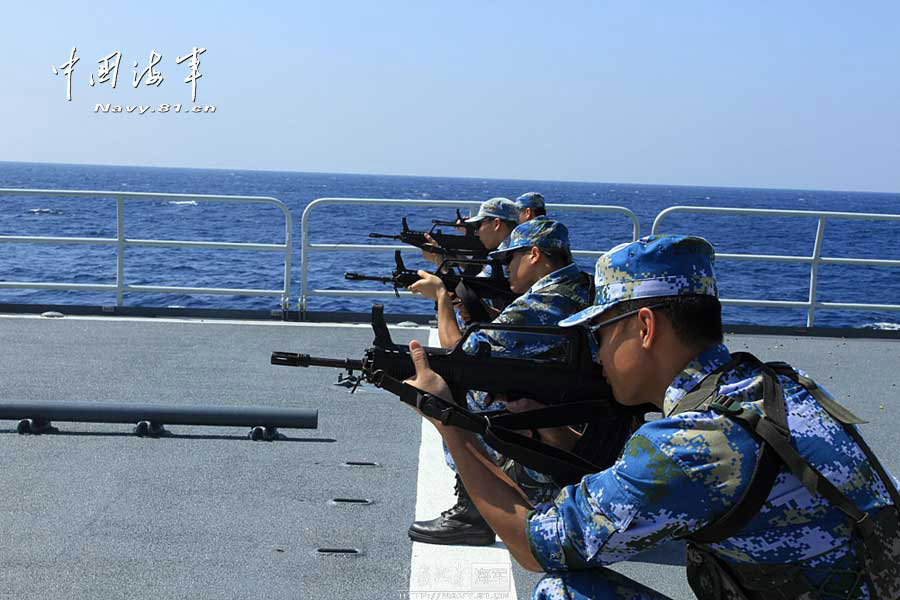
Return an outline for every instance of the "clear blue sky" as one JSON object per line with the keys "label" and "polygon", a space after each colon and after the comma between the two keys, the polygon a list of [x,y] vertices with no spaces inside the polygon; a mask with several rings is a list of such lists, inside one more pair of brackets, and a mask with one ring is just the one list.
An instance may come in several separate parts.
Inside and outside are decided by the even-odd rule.
{"label": "clear blue sky", "polygon": [[[0,160],[540,179],[673,184],[861,190],[900,192],[900,2],[795,2],[397,2],[280,3],[259,1],[215,8],[197,2],[106,4],[28,2],[5,5],[0,40],[0,118],[4,119]],[[216,106],[216,114],[94,114],[94,104],[147,105],[191,103],[186,65],[174,61],[197,44],[208,49],[201,59],[197,104]],[[145,66],[151,49],[164,55],[159,67],[165,79],[159,88],[131,86],[134,60]],[[117,87],[87,84],[99,58],[116,50],[123,52]],[[64,78],[50,70],[66,62],[72,45],[79,47],[69,103]]]}

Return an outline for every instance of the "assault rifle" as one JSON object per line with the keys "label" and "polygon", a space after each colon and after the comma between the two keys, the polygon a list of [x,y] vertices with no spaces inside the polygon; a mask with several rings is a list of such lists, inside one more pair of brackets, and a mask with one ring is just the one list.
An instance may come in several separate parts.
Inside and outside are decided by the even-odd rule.
{"label": "assault rifle", "polygon": [[[495,308],[503,308],[518,296],[510,288],[499,261],[473,258],[447,258],[434,274],[441,279],[448,291],[454,292],[463,304],[474,322],[483,322],[492,321],[482,300],[492,300]],[[405,266],[400,251],[395,251],[396,268],[389,277],[373,276],[350,272],[345,272],[345,279],[353,281],[375,281],[392,285],[398,297],[400,288],[406,288],[421,279],[417,272]],[[479,271],[484,265],[491,265],[491,274],[488,278],[465,274],[474,270]],[[449,267],[453,266],[462,267],[462,273],[454,273]]]}
{"label": "assault rifle", "polygon": [[[304,367],[320,366],[346,370],[338,378],[338,383],[351,388],[351,393],[364,382],[395,393],[404,402],[445,423],[479,433],[491,445],[509,457],[564,481],[576,481],[585,474],[596,472],[614,462],[631,431],[634,413],[615,403],[611,389],[602,377],[602,368],[592,360],[586,329],[578,327],[507,325],[480,323],[468,327],[459,342],[451,349],[425,347],[430,367],[447,382],[455,402],[451,404],[401,382],[414,376],[415,371],[408,347],[393,342],[383,316],[383,306],[375,304],[372,311],[372,325],[376,337],[361,359],[321,358],[299,353],[273,352],[270,359],[273,365]],[[482,342],[474,354],[465,351],[466,340],[477,331],[500,331],[553,339],[550,352],[541,357],[517,358],[491,353],[491,347]],[[601,422],[601,437],[590,439],[590,461],[519,434],[516,430]],[[549,407],[528,412],[497,414],[473,413],[465,409],[467,390],[475,390],[495,395],[502,394],[511,399],[532,398]]]}
{"label": "assault rifle", "polygon": [[[409,228],[406,216],[402,218],[402,232],[397,235],[370,233],[368,238],[392,239],[421,248],[426,251],[444,256],[470,256],[476,258],[487,258],[488,251],[483,245],[475,233],[474,225],[465,221],[457,208],[457,222],[435,220],[429,232],[416,231]],[[440,226],[466,227],[465,235],[445,234],[438,228]],[[431,244],[425,237],[426,233],[434,240],[435,244]]]}

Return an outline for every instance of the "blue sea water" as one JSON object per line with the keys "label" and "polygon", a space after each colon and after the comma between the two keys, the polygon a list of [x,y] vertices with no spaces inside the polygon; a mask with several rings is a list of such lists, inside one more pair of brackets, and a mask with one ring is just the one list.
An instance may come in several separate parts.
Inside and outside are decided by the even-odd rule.
{"label": "blue sea water", "polygon": [[[480,200],[495,196],[515,197],[526,191],[541,191],[549,202],[626,206],[638,215],[642,234],[649,234],[653,218],[665,207],[681,205],[887,213],[900,214],[900,194],[481,179],[76,165],[0,162],[0,188],[17,188],[272,196],[284,202],[292,213],[294,258],[291,293],[294,303],[299,295],[300,222],[303,209],[315,198],[332,197]],[[166,239],[266,243],[284,243],[284,223],[277,208],[216,203],[177,203],[154,201],[125,201],[124,230],[128,239]],[[128,284],[279,289],[282,285],[283,265],[280,253],[158,248],[127,248],[125,277]],[[810,218],[675,215],[666,220],[665,231],[703,235],[721,252],[811,256],[817,223]],[[116,236],[115,202],[94,198],[0,197],[0,235],[108,237]],[[57,282],[115,284],[116,273],[115,249],[103,245],[0,244],[0,281]],[[379,207],[341,206],[323,208],[310,226],[311,242],[369,243],[368,232],[395,232],[405,214],[414,228],[426,228],[433,218],[451,219],[451,213],[422,207],[404,211]],[[721,297],[805,301],[809,293],[809,266],[766,262],[718,261]],[[819,268],[819,301],[900,304],[900,268],[826,265]],[[821,256],[900,260],[900,222],[828,221]],[[390,253],[311,253],[310,288],[349,288],[342,275],[349,270],[387,275],[394,259]],[[575,248],[603,250],[631,238],[630,224],[620,216],[568,212],[560,216],[569,226]],[[125,294],[125,305],[278,309],[278,298],[179,294]],[[112,305],[116,295],[107,292],[0,289],[0,303]],[[802,309],[732,307],[725,307],[725,322],[788,325],[805,325],[807,313]],[[899,312],[816,311],[816,326],[899,327]],[[311,298],[309,310],[369,310],[373,298]],[[388,311],[427,313],[432,307],[424,299],[382,299]],[[377,284],[358,284],[360,289],[380,289]],[[424,267],[412,254],[408,264]],[[580,266],[592,271],[590,260]]]}

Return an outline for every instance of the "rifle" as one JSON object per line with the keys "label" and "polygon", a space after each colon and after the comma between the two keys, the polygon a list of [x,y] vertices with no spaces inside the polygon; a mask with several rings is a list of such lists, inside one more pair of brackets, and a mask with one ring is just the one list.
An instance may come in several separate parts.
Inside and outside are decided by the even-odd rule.
{"label": "rifle", "polygon": [[440,226],[463,227],[466,231],[466,235],[474,235],[478,227],[476,224],[468,221],[462,216],[458,207],[456,210],[456,220],[452,221],[432,220],[432,224],[435,226]]}
{"label": "rifle", "polygon": [[[308,354],[273,351],[270,362],[275,365],[301,367],[319,366],[346,370],[338,378],[338,384],[350,387],[352,392],[364,382],[397,394],[402,401],[447,424],[464,428],[482,435],[487,442],[506,455],[563,481],[577,481],[583,474],[598,472],[615,460],[631,431],[634,413],[615,402],[611,389],[602,377],[602,369],[592,358],[586,329],[579,327],[508,325],[480,323],[468,327],[459,342],[451,349],[424,347],[431,368],[445,380],[450,388],[455,404],[424,394],[402,382],[414,376],[415,371],[408,347],[393,343],[383,315],[383,305],[375,304],[372,310],[372,325],[375,337],[371,347],[366,349],[361,360],[313,357]],[[492,330],[557,337],[550,356],[524,358],[490,354],[491,348],[482,343],[474,355],[464,351],[465,342],[474,332]],[[588,423],[603,422],[604,434],[598,441],[592,440],[592,462],[518,434],[514,430]],[[549,407],[515,414],[472,413],[465,409],[467,390],[506,395],[509,399],[532,398]]]}
{"label": "rifle", "polygon": [[[407,218],[402,217],[402,232],[397,235],[370,233],[368,238],[390,239],[397,240],[420,248],[428,252],[435,253],[445,257],[450,256],[470,256],[476,258],[487,258],[488,251],[483,245],[475,233],[475,228],[473,224],[467,224],[457,208],[457,222],[435,220],[429,232],[411,230],[408,225]],[[462,235],[444,234],[438,226],[461,226],[466,228],[466,233]],[[426,232],[436,243],[432,245],[425,237]]]}
{"label": "rifle", "polygon": [[[434,274],[441,279],[447,290],[452,291],[459,297],[474,322],[483,322],[492,321],[482,300],[492,300],[495,307],[503,308],[518,296],[510,288],[499,261],[473,258],[449,258],[444,260]],[[395,293],[399,298],[399,288],[406,288],[421,279],[417,271],[406,268],[400,251],[395,251],[396,268],[389,277],[371,276],[353,272],[345,272],[345,279],[353,281],[373,281],[392,284]],[[491,265],[491,277],[481,277],[465,274],[472,271],[472,267]],[[463,267],[463,274],[455,273],[446,268],[453,266]]]}

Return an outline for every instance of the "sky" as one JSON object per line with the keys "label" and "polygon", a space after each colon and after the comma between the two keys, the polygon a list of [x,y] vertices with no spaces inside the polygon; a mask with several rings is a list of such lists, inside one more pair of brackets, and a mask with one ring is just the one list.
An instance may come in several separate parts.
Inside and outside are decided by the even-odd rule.
{"label": "sky", "polygon": [[[0,116],[3,126],[0,161],[14,161],[666,184],[900,192],[900,2],[793,2],[522,2],[281,2],[166,3],[107,4],[35,2],[6,5],[0,32]],[[121,52],[117,86],[96,82],[101,57]],[[159,86],[133,85],[134,74],[147,68],[151,51],[161,54]],[[195,104],[191,103],[190,60],[175,62],[196,47],[207,49],[199,57]],[[63,69],[74,46],[78,59],[71,76],[71,102]],[[150,107],[146,112],[96,112],[104,105]],[[182,112],[159,112],[161,104],[181,104]],[[211,106],[216,112],[191,113],[190,106]]]}

